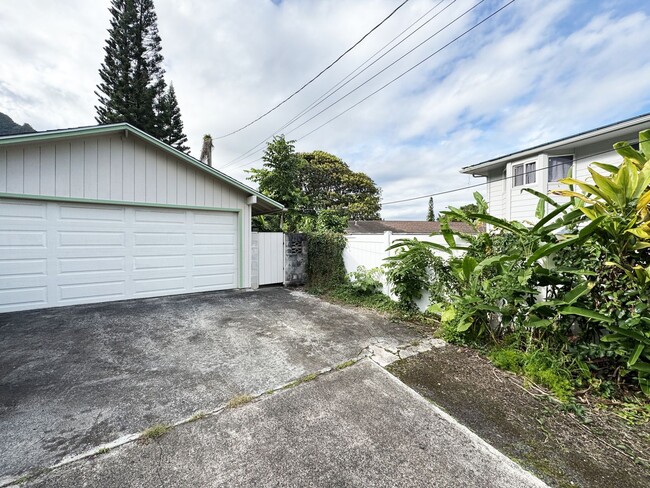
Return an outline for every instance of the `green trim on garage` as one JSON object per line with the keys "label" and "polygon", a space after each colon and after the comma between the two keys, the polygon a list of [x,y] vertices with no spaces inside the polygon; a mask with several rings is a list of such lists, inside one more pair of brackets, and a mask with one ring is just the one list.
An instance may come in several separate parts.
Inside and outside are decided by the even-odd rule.
{"label": "green trim on garage", "polygon": [[241,213],[243,209],[200,206],[169,204],[165,204],[146,202],[125,201],[93,199],[40,195],[20,194],[6,193],[0,192],[0,198],[31,200],[57,201],[64,202],[97,204],[137,206],[161,208],[169,208],[195,210],[234,212]]}

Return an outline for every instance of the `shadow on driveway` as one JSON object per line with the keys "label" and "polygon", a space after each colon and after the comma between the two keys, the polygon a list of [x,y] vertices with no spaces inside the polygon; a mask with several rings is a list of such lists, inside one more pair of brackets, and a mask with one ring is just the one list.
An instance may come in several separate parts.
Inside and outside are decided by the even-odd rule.
{"label": "shadow on driveway", "polygon": [[66,456],[84,452],[95,446],[158,423],[170,422],[216,406],[237,394],[263,391],[308,373],[342,362],[359,354],[364,347],[378,341],[403,344],[415,339],[415,332],[402,325],[392,323],[372,313],[333,305],[303,293],[280,288],[248,292],[219,292],[0,314],[0,442],[3,452],[0,462],[0,482],[21,474],[33,468],[49,466]]}

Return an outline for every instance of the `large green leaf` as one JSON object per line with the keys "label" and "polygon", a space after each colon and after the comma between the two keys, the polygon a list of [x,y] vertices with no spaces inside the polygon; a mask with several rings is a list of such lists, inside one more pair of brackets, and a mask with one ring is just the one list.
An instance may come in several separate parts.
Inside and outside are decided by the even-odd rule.
{"label": "large green leaf", "polygon": [[505,220],[487,214],[469,213],[468,217],[494,226],[495,227],[510,231],[515,234],[520,234],[527,229],[523,226],[515,222],[509,222]]}
{"label": "large green leaf", "polygon": [[578,285],[564,295],[563,300],[569,305],[574,303],[581,297],[589,293],[594,286],[594,283],[588,282],[583,282]]}
{"label": "large green leaf", "polygon": [[542,228],[541,233],[548,233],[550,229],[542,229],[546,224],[558,215],[565,211],[571,204],[570,202],[558,207],[552,211],[538,222],[531,230],[534,233],[540,232]]}
{"label": "large green leaf", "polygon": [[591,319],[596,320],[603,322],[609,323],[613,322],[613,319],[607,316],[591,310],[573,306],[566,306],[559,309],[559,313],[563,315],[576,315]]}
{"label": "large green leaf", "polygon": [[637,345],[633,353],[627,363],[628,367],[631,367],[635,364],[639,358],[645,347],[645,345],[643,344],[637,344]]}
{"label": "large green leaf", "polygon": [[650,157],[650,129],[639,131],[639,148],[640,152],[645,156],[646,163]]}

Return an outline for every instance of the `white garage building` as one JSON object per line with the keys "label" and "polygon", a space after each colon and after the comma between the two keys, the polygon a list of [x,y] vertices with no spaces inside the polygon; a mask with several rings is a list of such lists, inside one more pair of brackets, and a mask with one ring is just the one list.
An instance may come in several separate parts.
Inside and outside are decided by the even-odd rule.
{"label": "white garage building", "polygon": [[251,216],[282,209],[282,205],[230,177],[167,145],[128,124],[118,124],[0,137],[0,312],[206,291],[251,287]]}

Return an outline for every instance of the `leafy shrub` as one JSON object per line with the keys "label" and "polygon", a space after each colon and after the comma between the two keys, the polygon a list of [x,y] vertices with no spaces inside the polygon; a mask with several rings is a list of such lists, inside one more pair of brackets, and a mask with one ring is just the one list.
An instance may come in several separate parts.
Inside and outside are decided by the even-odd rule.
{"label": "leafy shrub", "polygon": [[367,295],[379,292],[382,288],[382,284],[380,280],[381,275],[381,271],[379,268],[375,268],[368,270],[364,266],[359,266],[356,271],[349,273],[348,278],[350,288],[355,292],[362,295]]}
{"label": "leafy shrub", "polygon": [[[650,196],[650,130],[640,133],[640,148],[638,152],[625,142],[614,146],[624,160],[620,166],[592,163],[605,175],[589,167],[593,183],[568,178],[561,180],[569,189],[554,192],[570,199],[562,205],[531,189],[524,189],[540,198],[536,214],[539,222],[530,226],[493,217],[482,210],[481,199],[476,198],[480,212],[472,213],[453,208],[444,213],[442,229],[450,250],[461,249],[466,252],[462,258],[452,256],[447,263],[431,262],[434,273],[448,276],[451,284],[447,297],[440,290],[432,295],[438,302],[434,307],[440,313],[445,337],[458,342],[484,341],[499,345],[508,340],[513,349],[526,352],[497,354],[496,360],[511,368],[520,367],[524,373],[562,395],[569,391],[570,378],[585,378],[587,365],[601,376],[596,382],[608,381],[604,372],[624,380],[634,374],[641,390],[650,397]],[[484,223],[497,230],[473,236],[461,235],[469,244],[460,247],[444,219],[461,220],[471,224]],[[558,357],[572,357],[571,369],[566,361],[557,361]]]}
{"label": "leafy shrub", "polygon": [[329,289],[346,282],[346,272],[343,258],[343,254],[346,244],[346,240],[343,235],[329,232],[319,232],[307,234],[308,255],[307,270],[309,288]]}
{"label": "leafy shrub", "polygon": [[416,239],[400,239],[387,249],[396,250],[396,254],[385,259],[386,279],[391,286],[391,290],[398,298],[400,303],[406,308],[414,308],[416,300],[422,298],[422,291],[428,289],[431,283],[432,275],[432,267],[435,260],[433,250],[442,250],[449,252],[446,248],[432,242],[420,241]]}

